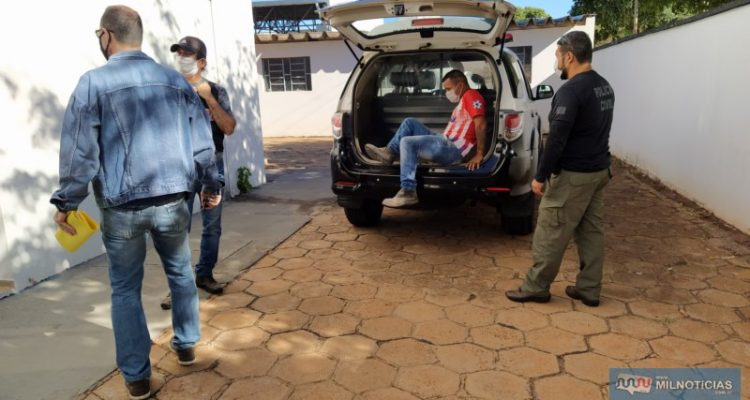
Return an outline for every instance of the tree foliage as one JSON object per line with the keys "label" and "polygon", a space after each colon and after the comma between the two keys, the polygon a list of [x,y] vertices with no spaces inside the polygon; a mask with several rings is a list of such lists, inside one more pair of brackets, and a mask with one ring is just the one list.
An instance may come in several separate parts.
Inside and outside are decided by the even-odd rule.
{"label": "tree foliage", "polygon": [[537,7],[518,7],[515,14],[514,18],[517,19],[540,18],[545,18],[550,16],[544,9]]}
{"label": "tree foliage", "polygon": [[[599,43],[612,41],[634,33],[640,32],[655,28],[677,20],[701,13],[731,1],[731,0],[574,0],[570,15],[597,14],[596,38]],[[638,5],[638,29],[634,31],[634,6],[637,1]]]}

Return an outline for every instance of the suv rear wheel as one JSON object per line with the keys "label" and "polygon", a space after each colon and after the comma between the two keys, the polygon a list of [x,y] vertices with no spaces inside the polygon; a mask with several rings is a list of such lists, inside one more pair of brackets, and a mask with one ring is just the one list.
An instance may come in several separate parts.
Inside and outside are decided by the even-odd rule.
{"label": "suv rear wheel", "polygon": [[507,233],[511,235],[527,235],[533,232],[533,213],[532,215],[517,217],[510,217],[503,215],[501,217],[501,222],[503,230]]}
{"label": "suv rear wheel", "polygon": [[497,211],[501,214],[501,222],[503,231],[511,235],[527,235],[533,232],[534,218],[534,213],[536,206],[536,201],[532,192],[523,195],[511,197],[497,207]]}
{"label": "suv rear wheel", "polygon": [[356,208],[350,207],[345,207],[345,214],[348,220],[352,225],[360,227],[369,227],[376,226],[379,222],[382,216],[383,206],[381,202],[376,200],[369,199],[367,200],[363,200],[361,206]]}
{"label": "suv rear wheel", "polygon": [[[527,235],[533,232],[534,228],[534,213],[536,209],[536,200],[532,192],[525,195],[510,197],[508,201],[497,208],[498,212],[501,213],[501,222],[504,232],[513,235]],[[536,153],[534,156],[536,160],[532,168],[536,170],[543,154],[544,148],[541,132],[541,119],[538,123],[532,146],[536,146]]]}

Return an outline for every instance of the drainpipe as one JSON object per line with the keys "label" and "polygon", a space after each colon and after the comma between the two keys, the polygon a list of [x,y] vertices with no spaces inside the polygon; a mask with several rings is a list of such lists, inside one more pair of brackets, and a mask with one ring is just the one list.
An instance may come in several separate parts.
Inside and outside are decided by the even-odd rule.
{"label": "drainpipe", "polygon": [[[213,51],[212,51],[217,80],[221,85],[225,77],[221,72],[219,65],[218,50],[215,31],[215,27],[213,7],[213,1],[209,0],[213,46]],[[225,164],[225,170],[224,177],[225,183],[224,198],[232,198],[231,182],[232,180],[232,174],[228,157],[225,150],[225,157],[222,159]]]}

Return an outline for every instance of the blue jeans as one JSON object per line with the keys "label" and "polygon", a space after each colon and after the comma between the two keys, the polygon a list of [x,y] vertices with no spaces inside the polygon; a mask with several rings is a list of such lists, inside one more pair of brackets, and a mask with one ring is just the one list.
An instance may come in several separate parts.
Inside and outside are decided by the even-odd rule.
{"label": "blue jeans", "polygon": [[451,165],[460,161],[462,156],[458,148],[445,135],[434,133],[414,118],[406,118],[401,124],[395,135],[388,144],[388,148],[400,155],[400,176],[401,188],[408,190],[416,190],[416,169],[420,159],[432,161],[442,165]]}
{"label": "blue jeans", "polygon": [[111,297],[111,310],[116,349],[116,363],[126,381],[131,382],[151,377],[151,368],[149,358],[151,342],[142,305],[141,292],[147,243],[147,233],[151,236],[155,248],[161,259],[171,292],[172,302],[173,347],[179,350],[193,347],[200,338],[200,326],[197,289],[191,267],[191,253],[187,238],[188,208],[184,198],[174,202],[141,210],[130,210],[111,208],[102,209],[102,220],[101,229],[109,265],[109,275],[112,292]]}
{"label": "blue jeans", "polygon": [[[202,209],[201,214],[203,227],[200,246],[200,252],[199,261],[196,265],[196,276],[201,277],[213,277],[213,270],[218,260],[218,256],[220,240],[222,230],[221,225],[221,217],[224,199],[221,203],[212,209]],[[195,197],[201,190],[201,183],[197,181],[194,190],[189,196],[188,201],[188,205],[191,216]],[[224,166],[222,153],[216,153],[214,160],[217,166],[220,175],[224,176]],[[188,232],[191,227],[191,222],[188,222]]]}

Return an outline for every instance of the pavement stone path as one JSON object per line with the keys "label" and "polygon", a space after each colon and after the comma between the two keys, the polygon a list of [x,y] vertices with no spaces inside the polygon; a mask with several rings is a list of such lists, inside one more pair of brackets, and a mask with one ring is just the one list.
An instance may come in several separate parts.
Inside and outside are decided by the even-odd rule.
{"label": "pavement stone path", "polygon": [[[180,367],[168,346],[170,330],[155,339],[152,351],[156,399],[336,399],[347,400],[434,399],[580,399],[608,399],[608,367],[740,367],[742,371],[744,400],[750,398],[750,238],[725,226],[673,194],[619,166],[606,195],[607,254],[602,303],[598,308],[589,308],[564,296],[564,286],[573,282],[578,262],[574,244],[568,250],[549,304],[515,304],[504,298],[504,291],[518,286],[530,263],[531,236],[513,237],[502,233],[494,209],[480,205],[433,211],[385,211],[381,226],[361,229],[348,224],[342,210],[333,204],[314,207],[312,221],[248,269],[227,287],[226,294],[201,302],[203,337],[197,349],[197,364],[188,368]],[[331,142],[326,138],[265,139],[269,169],[325,167]],[[114,371],[83,395],[86,400],[127,398],[121,375]]]}

